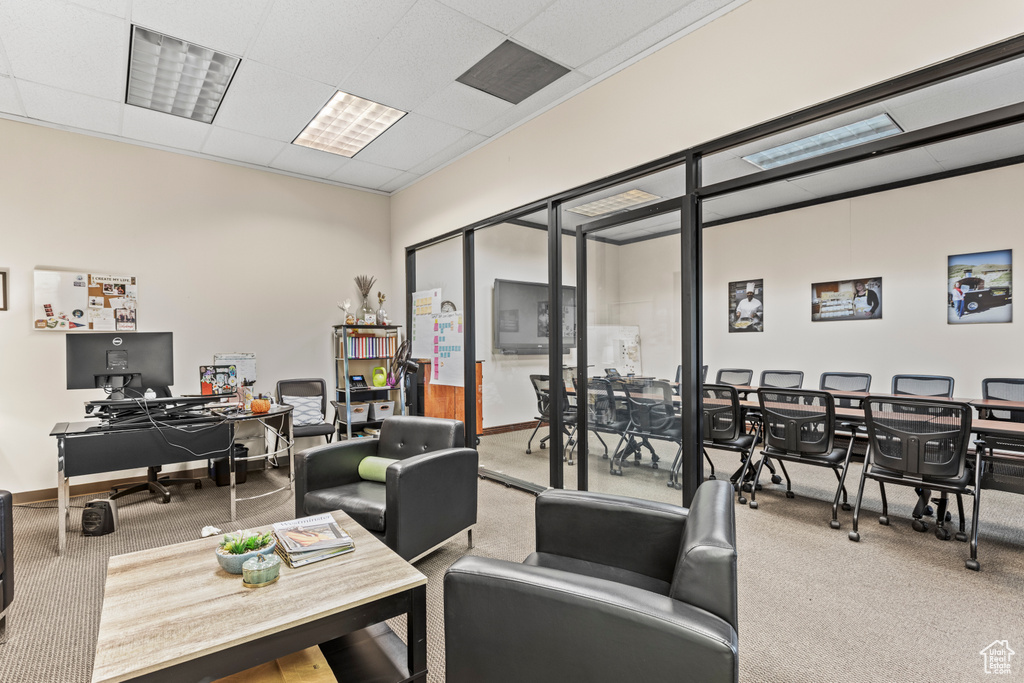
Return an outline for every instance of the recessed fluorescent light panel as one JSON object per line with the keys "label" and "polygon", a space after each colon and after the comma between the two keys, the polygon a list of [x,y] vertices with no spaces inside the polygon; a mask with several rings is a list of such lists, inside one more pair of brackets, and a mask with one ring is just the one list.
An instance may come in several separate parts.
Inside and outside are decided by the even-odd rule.
{"label": "recessed fluorescent light panel", "polygon": [[743,157],[743,159],[763,170],[774,168],[897,134],[902,133],[902,129],[885,113],[874,117],[781,145]]}
{"label": "recessed fluorescent light panel", "polygon": [[206,123],[212,122],[239,63],[239,58],[133,25],[133,32],[126,103],[133,105]]}
{"label": "recessed fluorescent light panel", "polygon": [[407,113],[402,111],[346,93],[338,91],[292,143],[351,158],[389,128]]}
{"label": "recessed fluorescent light panel", "polygon": [[575,207],[566,209],[568,211],[590,217],[603,215],[628,208],[662,198],[661,197],[638,189],[634,189],[602,199],[597,200]]}

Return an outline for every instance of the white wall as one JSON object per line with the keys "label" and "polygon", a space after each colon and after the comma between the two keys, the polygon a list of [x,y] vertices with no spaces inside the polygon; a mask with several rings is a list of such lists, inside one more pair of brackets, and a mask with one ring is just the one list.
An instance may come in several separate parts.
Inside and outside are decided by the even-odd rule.
{"label": "white wall", "polygon": [[852,12],[850,3],[837,0],[753,0],[396,195],[392,199],[393,270],[401,283],[401,248],[549,195],[665,155],[1024,32],[1024,4],[1017,0],[983,0],[972,3],[943,2],[940,9],[933,0],[862,0]]}
{"label": "white wall", "polygon": [[215,352],[244,351],[257,353],[259,390],[272,391],[277,378],[321,376],[334,388],[330,326],[342,322],[336,301],[357,295],[352,277],[371,272],[392,301],[405,298],[390,273],[389,201],[386,197],[0,119],[0,245],[0,267],[10,270],[10,311],[0,313],[0,488],[23,492],[56,486],[56,443],[48,435],[55,422],[82,419],[84,401],[102,398],[102,392],[65,390],[64,334],[32,330],[32,269],[45,268],[139,276],[139,330],[174,332],[175,393],[198,393],[198,365],[210,363]]}

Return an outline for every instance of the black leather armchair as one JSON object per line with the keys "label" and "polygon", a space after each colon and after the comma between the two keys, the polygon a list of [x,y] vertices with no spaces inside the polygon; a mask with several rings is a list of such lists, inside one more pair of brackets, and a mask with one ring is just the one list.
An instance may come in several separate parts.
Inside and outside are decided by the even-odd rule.
{"label": "black leather armchair", "polygon": [[0,491],[0,630],[2,634],[0,638],[0,643],[5,642],[7,637],[7,611],[13,600],[14,586],[13,551],[13,543],[12,494],[7,491]]}
{"label": "black leather armchair", "polygon": [[536,506],[537,551],[522,564],[470,556],[461,558],[447,571],[444,588],[447,683],[496,683],[562,681],[737,681],[738,675],[737,590],[734,505],[729,482],[708,480],[699,487],[690,509],[643,500],[585,492],[550,490],[538,495]]}
{"label": "black leather armchair", "polygon": [[[299,517],[341,509],[406,560],[411,560],[438,546],[462,531],[469,530],[469,542],[472,547],[472,525],[476,523],[477,501],[478,452],[465,446],[464,423],[454,420],[408,416],[395,416],[383,421],[379,438],[359,438],[309,449],[297,455],[295,481],[295,514]],[[396,459],[386,470],[386,483],[362,480],[358,472],[359,462],[368,456]]]}

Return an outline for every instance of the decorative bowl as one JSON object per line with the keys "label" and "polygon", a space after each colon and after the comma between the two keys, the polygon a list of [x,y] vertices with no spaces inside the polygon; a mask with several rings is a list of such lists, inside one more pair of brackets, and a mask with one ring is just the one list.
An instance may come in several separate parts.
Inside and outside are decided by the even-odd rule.
{"label": "decorative bowl", "polygon": [[221,554],[219,546],[215,551],[216,558],[222,569],[231,574],[242,575],[242,566],[245,561],[258,555],[263,555],[272,554],[276,547],[277,541],[275,539],[268,545],[260,549],[241,554]]}

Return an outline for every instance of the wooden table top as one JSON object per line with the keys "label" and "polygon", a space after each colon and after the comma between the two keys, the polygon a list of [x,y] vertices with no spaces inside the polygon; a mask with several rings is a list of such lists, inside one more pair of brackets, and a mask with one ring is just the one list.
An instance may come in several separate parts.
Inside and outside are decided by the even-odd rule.
{"label": "wooden table top", "polygon": [[280,579],[275,584],[255,589],[243,588],[241,575],[230,575],[220,568],[213,552],[222,539],[221,535],[109,558],[92,679],[93,683],[121,681],[219,651],[235,645],[280,632],[425,584],[427,578],[341,511],[332,513],[342,528],[354,539],[355,551],[293,570],[282,562]]}

